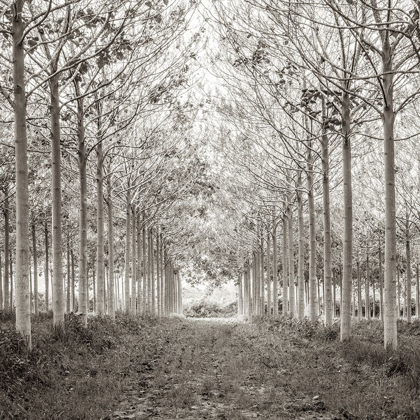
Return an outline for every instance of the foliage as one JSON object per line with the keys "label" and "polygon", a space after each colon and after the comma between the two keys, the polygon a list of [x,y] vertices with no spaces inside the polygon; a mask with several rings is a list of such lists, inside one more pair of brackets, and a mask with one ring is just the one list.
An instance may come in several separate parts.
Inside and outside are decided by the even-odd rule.
{"label": "foliage", "polygon": [[216,318],[220,317],[223,318],[235,316],[237,312],[237,302],[235,301],[227,305],[222,305],[214,301],[209,300],[205,298],[200,299],[202,300],[192,302],[184,308],[184,313],[186,317],[195,318]]}
{"label": "foliage", "polygon": [[66,418],[100,418],[118,393],[120,388],[118,380],[119,364],[116,350],[121,347],[121,340],[124,334],[133,333],[134,327],[128,327],[125,319],[121,318],[115,323],[108,318],[89,318],[87,329],[83,328],[77,315],[71,314],[66,316],[64,331],[50,327],[50,314],[34,318],[33,349],[29,352],[20,335],[11,329],[11,325],[2,324],[0,331],[0,395],[1,419],[17,418],[22,419],[57,418],[65,414]]}

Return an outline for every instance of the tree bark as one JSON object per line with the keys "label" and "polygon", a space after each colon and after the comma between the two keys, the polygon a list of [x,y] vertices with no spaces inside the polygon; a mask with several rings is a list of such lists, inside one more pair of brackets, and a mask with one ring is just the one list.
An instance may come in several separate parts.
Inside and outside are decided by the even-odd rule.
{"label": "tree bark", "polygon": [[283,253],[282,258],[283,256],[282,265],[283,285],[282,289],[283,295],[283,300],[282,313],[284,317],[289,313],[288,302],[288,277],[289,279],[288,270],[288,255],[287,248],[288,240],[287,241],[288,224],[286,212],[283,216]]}
{"label": "tree bark", "polygon": [[239,274],[238,279],[238,315],[243,315],[243,300],[242,281],[242,274]]}
{"label": "tree bark", "polygon": [[271,308],[272,310],[271,303],[272,305],[271,286],[271,234],[270,230],[268,227],[267,234],[267,256],[266,260],[268,261],[266,262],[267,272],[267,316],[271,318],[272,313]]}
{"label": "tree bark", "polygon": [[32,224],[32,240],[33,262],[33,284],[34,306],[34,310],[35,316],[39,316],[39,310],[38,287],[38,268],[37,257],[36,234],[36,227],[34,221]]}
{"label": "tree bark", "polygon": [[259,269],[260,285],[261,307],[261,313],[264,317],[266,312],[265,296],[265,292],[264,273],[264,239],[262,233],[260,236],[260,243],[259,264]]}
{"label": "tree bark", "polygon": [[406,227],[406,262],[407,266],[406,273],[406,282],[407,280],[406,287],[406,293],[407,299],[406,297],[407,307],[407,322],[411,324],[411,293],[412,295],[411,288],[411,255],[410,232],[410,223],[409,216],[407,210]]}
{"label": "tree bark", "polygon": [[130,183],[128,186],[126,198],[126,231],[125,254],[125,282],[124,286],[125,306],[125,312],[129,315],[131,306],[130,303],[130,252],[131,230],[131,202]]}
{"label": "tree bark", "polygon": [[301,189],[303,188],[302,184],[301,171],[299,171],[298,174],[297,205],[298,211],[298,276],[298,318],[302,320],[305,315],[304,283],[304,230],[303,211],[303,207],[302,194]]}
{"label": "tree bark", "polygon": [[329,146],[329,138],[327,132],[326,122],[325,99],[322,95],[322,111],[323,115],[321,147],[322,151],[323,193],[323,205],[324,251],[324,300],[324,316],[326,325],[331,325],[332,321],[331,302],[332,298],[331,293],[331,228],[330,205],[330,183]]}
{"label": "tree bark", "polygon": [[0,310],[3,310],[4,306],[3,299],[4,299],[3,290],[4,286],[3,282],[2,267],[1,252],[0,255]]}
{"label": "tree bark", "polygon": [[[145,220],[146,218],[144,211],[142,216],[143,222],[142,235],[143,257],[143,313],[147,313],[149,311],[148,302],[148,284],[147,271],[148,273],[147,266],[147,250],[146,243],[147,245],[146,230]],[[170,286],[168,277],[167,285]],[[168,308],[169,306],[169,295],[168,296]],[[167,275],[169,276],[169,271]],[[169,270],[169,265],[168,268]],[[168,292],[169,293],[169,289]]]}
{"label": "tree bark", "polygon": [[141,221],[140,210],[137,214],[137,224],[136,222],[137,228],[137,272],[136,276],[137,282],[137,313],[139,314],[143,313],[142,294],[142,253],[141,230]]}
{"label": "tree bark", "polygon": [[112,320],[115,320],[115,281],[114,256],[113,249],[114,245],[113,230],[113,208],[112,185],[112,180],[111,169],[109,166],[108,170],[107,185],[107,191],[108,225],[108,238],[109,278],[110,285],[109,290],[109,308],[108,313]]}
{"label": "tree bark", "polygon": [[294,275],[295,277],[294,262],[294,258],[293,235],[293,210],[291,200],[289,196],[288,211],[288,227],[289,233],[288,231],[289,249],[288,247],[289,255],[289,260],[288,264],[289,272],[289,309],[290,315],[293,319],[295,316],[295,282]]}
{"label": "tree bark", "polygon": [[[311,322],[315,322],[317,318],[316,313],[316,243],[315,210],[313,186],[313,160],[311,146],[312,148],[311,142],[308,143],[307,162],[307,177],[308,199],[309,229],[309,281],[308,279],[309,287],[309,319]],[[340,311],[341,313],[341,306]]]}
{"label": "tree bark", "polygon": [[[78,310],[82,315],[82,324],[87,327],[88,302],[89,298],[88,294],[87,261],[87,170],[85,134],[84,115],[84,105],[83,98],[77,99],[77,113],[78,125],[77,129],[78,139],[78,154],[80,190],[79,236],[79,287]],[[76,91],[76,95],[80,96],[78,82],[75,82]]]}
{"label": "tree bark", "polygon": [[46,222],[45,225],[44,229],[45,245],[45,274],[44,272],[45,280],[45,298],[46,312],[50,311],[49,310],[49,248],[48,227]]}
{"label": "tree bark", "polygon": [[157,226],[156,231],[156,275],[157,297],[157,313],[158,317],[161,317],[162,313],[161,312],[161,293],[160,272],[160,266],[159,249],[160,245],[159,238],[159,229]]}
{"label": "tree bark", "polygon": [[353,242],[352,180],[352,161],[350,131],[351,118],[350,109],[350,98],[347,92],[343,89],[342,98],[342,132],[343,138],[342,147],[343,169],[343,194],[344,214],[343,257],[342,284],[341,290],[342,298],[340,306],[341,324],[341,341],[346,341],[350,339],[351,335],[351,302],[352,280],[352,264]]}
{"label": "tree bark", "polygon": [[67,240],[67,273],[66,271],[67,277],[67,284],[66,305],[66,311],[67,313],[72,312],[71,301],[71,271],[70,250],[70,228],[68,225]]}
{"label": "tree bark", "polygon": [[[152,283],[152,313],[155,317],[156,313],[156,292],[155,271],[155,262],[153,244],[153,228],[150,228],[149,232],[150,248],[150,276]],[[180,281],[179,271],[178,273],[178,280]],[[180,299],[179,295],[178,298]]]}
{"label": "tree bark", "polygon": [[[14,306],[14,294],[13,285],[14,287],[13,280],[13,262],[12,253],[10,252],[9,264],[10,266],[10,292],[11,290],[10,297],[10,307],[13,312]],[[28,286],[29,288],[29,285]]]}
{"label": "tree bark", "polygon": [[[93,293],[92,308],[94,314],[96,315],[97,307],[97,290],[96,277],[96,273],[95,268],[93,268],[92,279],[92,289]],[[90,306],[89,303],[90,299],[89,298],[89,289],[88,292],[88,311]],[[87,276],[87,280],[89,283],[89,268],[88,271]]]}
{"label": "tree bark", "polygon": [[379,279],[380,307],[380,318],[382,322],[384,321],[383,302],[383,288],[382,267],[382,254],[381,241],[379,236],[379,245],[378,256],[379,264],[378,262],[379,268]]}
{"label": "tree bark", "polygon": [[16,306],[16,328],[23,337],[30,349],[31,347],[31,328],[30,305],[29,275],[30,267],[29,212],[28,171],[27,137],[26,118],[25,69],[23,43],[22,39],[24,32],[23,10],[24,0],[15,0],[12,7],[13,69],[14,97],[14,128],[16,171],[16,294],[15,298]]}
{"label": "tree bark", "polygon": [[104,160],[103,152],[103,148],[101,140],[102,135],[101,132],[101,121],[98,115],[98,143],[96,147],[97,159],[97,171],[96,175],[97,197],[97,258],[96,262],[97,280],[97,289],[96,312],[96,316],[103,317],[105,314],[105,309],[104,292],[105,288],[104,279],[104,251],[105,247],[104,244],[104,191],[103,158]]}
{"label": "tree bark", "polygon": [[366,269],[365,290],[365,316],[367,320],[370,320],[371,316],[370,315],[370,295],[369,291],[370,287],[370,277],[369,256],[369,246],[367,242],[366,259]]}
{"label": "tree bark", "polygon": [[162,315],[166,314],[164,305],[165,299],[165,295],[166,291],[165,287],[164,266],[165,262],[164,258],[163,237],[162,233],[160,233],[160,252],[159,250],[161,257],[161,268],[160,266],[161,272],[161,289],[162,297],[161,295],[162,309]]}
{"label": "tree bark", "polygon": [[362,301],[361,282],[360,267],[360,263],[361,262],[357,261],[357,281],[358,279],[357,288],[358,306],[358,310],[357,317],[359,321],[361,320],[362,316]]}
{"label": "tree bark", "polygon": [[4,234],[4,239],[5,243],[4,248],[4,259],[5,263],[4,276],[4,307],[5,311],[11,310],[10,305],[10,291],[9,282],[10,278],[9,269],[10,242],[10,230],[9,207],[9,197],[8,199],[9,192],[7,189],[5,192],[4,213],[4,218],[5,222],[4,223],[5,227]]}
{"label": "tree bark", "polygon": [[385,267],[384,284],[385,288],[384,292],[385,302],[384,327],[384,344],[385,348],[397,349],[397,328],[396,305],[396,285],[395,281],[396,261],[396,212],[395,189],[395,167],[394,122],[395,118],[393,100],[393,78],[392,50],[389,40],[389,33],[387,30],[384,35],[382,54],[382,68],[383,90],[385,94],[383,111],[384,141],[385,191]]}
{"label": "tree bark", "polygon": [[250,315],[249,308],[249,280],[248,271],[247,267],[245,267],[244,276],[244,313],[247,317],[248,316]]}
{"label": "tree bark", "polygon": [[74,255],[73,250],[70,251],[71,257],[71,285],[72,305],[72,309],[74,312],[76,308],[76,304],[75,285],[75,266]]}
{"label": "tree bark", "polygon": [[419,281],[419,265],[417,262],[416,273],[416,304],[415,308],[416,312],[416,317],[419,318],[419,306],[420,300]]}
{"label": "tree bark", "polygon": [[54,325],[59,328],[63,328],[64,316],[65,310],[63,273],[62,224],[62,219],[61,172],[61,150],[60,117],[59,88],[58,90],[59,77],[55,76],[50,79],[51,124],[52,142],[52,249],[53,271],[53,301]]}
{"label": "tree bark", "polygon": [[273,236],[273,315],[275,318],[278,317],[278,271],[277,266],[278,268],[277,251],[277,226],[275,218],[274,207],[273,209],[273,218],[272,216],[273,228],[272,234]]}
{"label": "tree bark", "polygon": [[136,245],[137,231],[136,224],[137,220],[137,216],[135,206],[133,206],[132,211],[133,212],[132,217],[132,270],[131,293],[131,305],[130,310],[132,315],[135,316],[137,311],[136,310],[136,299],[137,293],[136,295],[137,269],[136,259],[137,257],[137,249]]}

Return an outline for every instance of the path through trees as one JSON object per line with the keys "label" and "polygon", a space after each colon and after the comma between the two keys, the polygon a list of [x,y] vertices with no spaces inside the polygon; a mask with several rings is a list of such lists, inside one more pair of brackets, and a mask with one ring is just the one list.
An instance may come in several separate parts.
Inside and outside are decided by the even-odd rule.
{"label": "path through trees", "polygon": [[31,346],[31,315],[52,310],[54,328],[62,330],[65,313],[79,312],[86,328],[88,315],[115,317],[115,312],[158,317],[182,312],[182,282],[221,284],[229,280],[238,282],[239,314],[317,320],[329,326],[340,317],[341,341],[351,340],[354,321],[363,317],[383,320],[384,347],[398,349],[397,319],[419,315],[419,144],[419,5],[411,0],[290,2],[234,1],[230,2],[148,1],[144,2],[80,0],[68,1],[1,1],[0,128],[0,185],[2,210],[0,310],[16,312],[16,328]]}

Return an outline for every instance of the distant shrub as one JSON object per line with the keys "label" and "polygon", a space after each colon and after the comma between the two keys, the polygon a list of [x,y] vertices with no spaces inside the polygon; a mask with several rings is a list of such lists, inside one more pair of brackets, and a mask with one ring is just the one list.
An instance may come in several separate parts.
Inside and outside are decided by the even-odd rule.
{"label": "distant shrub", "polygon": [[310,340],[333,341],[339,337],[340,331],[339,323],[335,323],[330,326],[326,326],[318,321],[312,322],[307,318],[300,320],[284,317],[278,317],[280,318],[266,320],[265,318],[261,318],[261,322],[268,322],[270,330],[276,329],[281,330],[287,330],[287,333],[295,334],[298,337]]}
{"label": "distant shrub", "polygon": [[16,390],[25,389],[29,389],[35,383],[40,383],[44,384],[48,383],[47,369],[45,368],[46,360],[38,349],[28,351],[27,347],[21,335],[13,329],[0,329],[0,389],[12,398]]}
{"label": "distant shrub", "polygon": [[14,323],[15,321],[15,311],[9,310],[0,310],[0,322],[2,323],[9,322],[9,321]]}
{"label": "distant shrub", "polygon": [[204,299],[199,300],[201,301],[196,301],[184,307],[184,313],[186,317],[198,318],[205,317],[231,317],[237,314],[237,301],[233,302],[227,305],[222,305],[217,302],[211,301]]}

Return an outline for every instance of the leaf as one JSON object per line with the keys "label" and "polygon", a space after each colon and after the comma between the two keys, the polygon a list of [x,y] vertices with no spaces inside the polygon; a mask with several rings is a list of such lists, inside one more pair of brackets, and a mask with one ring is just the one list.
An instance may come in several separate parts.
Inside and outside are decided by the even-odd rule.
{"label": "leaf", "polygon": [[28,42],[27,42],[28,44],[31,48],[36,46],[37,44],[37,38],[28,38]]}

